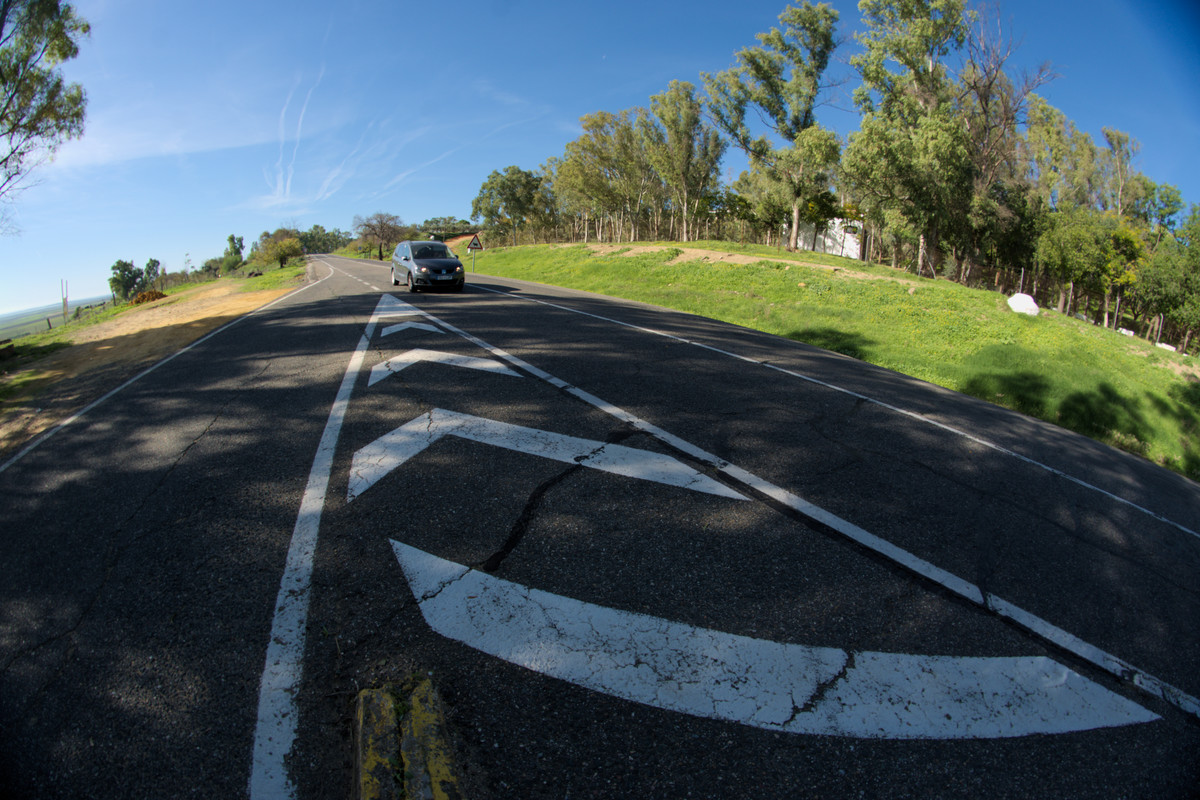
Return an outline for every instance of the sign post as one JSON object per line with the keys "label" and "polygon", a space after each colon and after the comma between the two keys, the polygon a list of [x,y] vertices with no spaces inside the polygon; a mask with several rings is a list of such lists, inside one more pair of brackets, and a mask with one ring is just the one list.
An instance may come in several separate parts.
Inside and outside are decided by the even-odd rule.
{"label": "sign post", "polygon": [[471,271],[475,272],[475,252],[484,249],[484,248],[479,239],[478,234],[475,234],[468,245],[468,249],[471,253],[472,257],[472,264]]}

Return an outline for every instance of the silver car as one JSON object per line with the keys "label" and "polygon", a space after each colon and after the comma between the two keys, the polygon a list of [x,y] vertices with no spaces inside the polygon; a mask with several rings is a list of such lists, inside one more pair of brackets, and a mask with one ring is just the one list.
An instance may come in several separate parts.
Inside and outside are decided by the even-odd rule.
{"label": "silver car", "polygon": [[405,241],[398,244],[392,256],[391,279],[393,287],[405,282],[410,292],[416,292],[422,289],[444,289],[460,293],[465,283],[465,273],[462,263],[443,242],[431,241]]}

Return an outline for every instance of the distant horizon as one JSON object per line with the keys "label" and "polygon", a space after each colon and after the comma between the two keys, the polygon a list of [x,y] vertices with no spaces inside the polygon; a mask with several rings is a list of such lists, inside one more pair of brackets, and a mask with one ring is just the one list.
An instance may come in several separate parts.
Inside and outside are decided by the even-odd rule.
{"label": "distant horizon", "polygon": [[[7,310],[0,308],[0,329],[11,318],[16,318],[31,315],[35,312],[44,312],[48,314],[61,313],[62,303],[60,299],[57,303]],[[76,300],[68,297],[68,310],[78,307],[90,305],[100,302],[104,302],[113,299],[111,294],[93,296]]]}

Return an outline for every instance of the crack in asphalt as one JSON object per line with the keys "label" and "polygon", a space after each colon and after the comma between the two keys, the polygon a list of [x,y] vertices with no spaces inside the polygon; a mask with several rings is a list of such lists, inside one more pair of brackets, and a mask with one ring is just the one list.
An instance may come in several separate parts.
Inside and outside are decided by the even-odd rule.
{"label": "crack in asphalt", "polygon": [[505,543],[494,553],[481,563],[480,569],[488,573],[495,573],[506,559],[518,546],[535,520],[544,498],[550,490],[584,468],[585,462],[599,453],[608,445],[622,442],[640,432],[628,426],[624,426],[609,435],[604,444],[587,454],[576,457],[575,464],[542,482],[529,496],[524,507],[511,527]]}
{"label": "crack in asphalt", "polygon": [[803,705],[798,710],[794,709],[792,718],[782,727],[786,727],[800,714],[813,712],[824,700],[827,694],[839,683],[846,679],[848,673],[854,669],[856,660],[856,655],[854,651],[847,651],[845,660],[840,670],[829,679],[818,684],[818,685]]}

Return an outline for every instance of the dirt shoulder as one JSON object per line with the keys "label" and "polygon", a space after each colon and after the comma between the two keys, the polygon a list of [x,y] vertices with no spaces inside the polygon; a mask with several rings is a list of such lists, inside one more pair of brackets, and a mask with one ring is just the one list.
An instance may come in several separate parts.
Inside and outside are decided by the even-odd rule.
{"label": "dirt shoulder", "polygon": [[183,348],[212,331],[288,293],[296,287],[264,291],[242,292],[238,283],[229,280],[183,292],[134,309],[99,324],[79,328],[69,334],[71,344],[40,359],[14,367],[5,366],[0,385],[21,387],[11,396],[0,402],[0,461],[40,435],[148,367]]}

